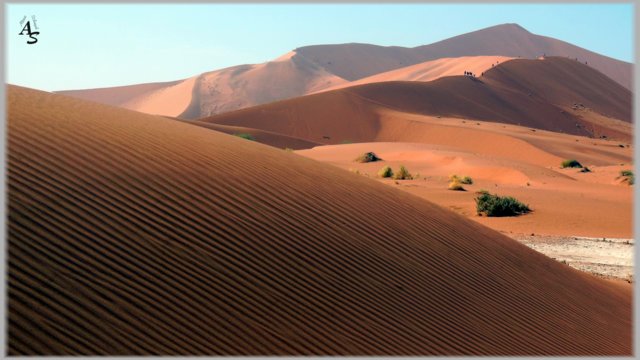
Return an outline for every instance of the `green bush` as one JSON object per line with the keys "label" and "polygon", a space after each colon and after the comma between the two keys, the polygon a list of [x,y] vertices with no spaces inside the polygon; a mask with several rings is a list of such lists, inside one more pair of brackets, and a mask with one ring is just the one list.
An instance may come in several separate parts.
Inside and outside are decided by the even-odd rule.
{"label": "green bush", "polygon": [[409,172],[402,164],[399,169],[398,172],[393,175],[393,179],[398,180],[409,180],[413,179],[412,175]]}
{"label": "green bush", "polygon": [[563,168],[580,168],[584,167],[576,160],[574,159],[570,159],[562,161],[561,166]]}
{"label": "green bush", "polygon": [[383,160],[378,157],[377,157],[375,153],[371,152],[367,152],[359,156],[355,159],[356,162],[363,163],[373,162]]}
{"label": "green bush", "polygon": [[623,178],[622,179],[623,182],[627,182],[629,185],[633,185],[635,181],[634,180],[634,175],[633,171],[629,170],[622,170],[621,172],[620,170],[620,174],[619,178]]}
{"label": "green bush", "polygon": [[385,166],[378,172],[378,176],[385,178],[393,177],[393,173],[392,169],[388,166]]}
{"label": "green bush", "polygon": [[483,213],[491,217],[516,216],[530,212],[531,210],[527,205],[520,202],[514,198],[509,196],[501,197],[494,194],[490,194],[488,191],[482,190],[477,193],[478,196],[475,198],[477,209],[477,213],[482,214]]}
{"label": "green bush", "polygon": [[473,181],[471,177],[467,176],[465,176],[459,181],[463,184],[465,184],[469,185],[473,184]]}
{"label": "green bush", "polygon": [[455,174],[451,175],[450,174],[449,181],[452,182],[458,182],[462,184],[465,184],[469,185],[473,184],[473,181],[471,177],[467,176],[461,177]]}
{"label": "green bush", "polygon": [[460,181],[456,180],[449,182],[448,188],[449,190],[460,191],[466,191],[462,185]]}
{"label": "green bush", "polygon": [[246,133],[237,133],[233,135],[244,139],[255,141],[255,137],[250,134]]}

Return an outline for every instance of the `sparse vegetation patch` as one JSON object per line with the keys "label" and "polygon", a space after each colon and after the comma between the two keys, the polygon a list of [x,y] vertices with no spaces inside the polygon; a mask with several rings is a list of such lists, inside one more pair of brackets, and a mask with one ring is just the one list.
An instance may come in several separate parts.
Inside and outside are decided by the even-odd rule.
{"label": "sparse vegetation patch", "polygon": [[409,180],[413,179],[412,175],[409,172],[403,165],[401,165],[399,170],[393,176],[394,179],[397,180]]}
{"label": "sparse vegetation patch", "polygon": [[250,134],[246,133],[236,133],[233,135],[244,139],[255,141],[255,137]]}
{"label": "sparse vegetation patch", "polygon": [[584,167],[576,160],[574,159],[570,159],[562,161],[561,166],[563,168],[580,168]]}
{"label": "sparse vegetation patch", "polygon": [[622,170],[621,172],[620,170],[620,175],[618,178],[618,179],[622,179],[622,182],[626,182],[629,185],[634,185],[635,180],[634,178],[634,174],[632,170]]}
{"label": "sparse vegetation patch", "polygon": [[463,184],[472,185],[473,183],[473,182],[472,178],[468,176],[465,176],[459,181]]}
{"label": "sparse vegetation patch", "polygon": [[456,180],[449,182],[448,188],[449,190],[460,191],[466,191],[462,185],[462,184],[460,181]]}
{"label": "sparse vegetation patch", "polygon": [[393,177],[393,172],[390,166],[385,166],[378,172],[378,176],[382,177],[383,178],[388,178]]}
{"label": "sparse vegetation patch", "polygon": [[522,203],[513,197],[507,196],[502,197],[494,194],[490,194],[487,190],[482,190],[477,193],[477,197],[475,198],[478,214],[485,214],[490,217],[517,216],[530,212],[531,210],[527,205]]}
{"label": "sparse vegetation patch", "polygon": [[356,162],[363,163],[373,162],[383,160],[378,157],[377,157],[375,153],[371,152],[367,152],[359,156],[355,159]]}

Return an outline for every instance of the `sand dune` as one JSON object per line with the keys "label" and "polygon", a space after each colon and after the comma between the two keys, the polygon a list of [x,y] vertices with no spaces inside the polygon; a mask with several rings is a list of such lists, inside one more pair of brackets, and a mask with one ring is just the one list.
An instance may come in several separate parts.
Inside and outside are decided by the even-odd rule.
{"label": "sand dune", "polygon": [[168,88],[178,84],[183,80],[178,81],[151,83],[123,86],[104,88],[91,89],[71,90],[58,91],[57,93],[85,100],[88,100],[109,105],[124,107],[124,104],[133,100],[160,89]]}
{"label": "sand dune", "polygon": [[304,46],[295,51],[322,66],[330,72],[342,78],[353,81],[384,72],[435,59],[468,56],[496,56],[536,58],[544,54],[548,56],[567,56],[579,59],[582,63],[586,61],[593,67],[628,89],[632,88],[632,64],[607,57],[559,40],[548,37],[533,34],[516,24],[502,24],[457,36],[427,45],[411,48],[393,46],[387,47],[365,44],[344,44]]}
{"label": "sand dune", "polygon": [[199,78],[190,107],[180,117],[186,119],[194,119],[202,117],[294,97],[313,92],[342,83],[347,81],[332,74],[301,56],[291,52],[273,61],[255,65],[243,65],[203,74]]}
{"label": "sand dune", "polygon": [[[473,220],[504,233],[568,236],[580,236],[630,238],[633,233],[632,210],[634,189],[625,185],[621,186],[615,180],[620,170],[634,168],[630,164],[632,152],[629,148],[607,149],[607,141],[600,140],[597,147],[592,144],[576,145],[575,137],[545,132],[537,132],[535,141],[527,140],[529,129],[517,129],[514,125],[505,130],[495,124],[483,124],[480,131],[467,132],[463,136],[486,140],[475,142],[461,142],[452,137],[440,136],[437,129],[434,137],[440,137],[439,141],[430,141],[426,143],[384,142],[321,146],[297,153],[346,169],[358,170],[362,175],[370,177],[453,210]],[[498,194],[513,196],[530,205],[534,212],[525,216],[510,218],[487,218],[476,214],[474,197],[481,188]],[[391,180],[378,179],[376,174],[386,164],[397,170],[403,164],[414,174],[419,174],[421,178],[396,184]],[[465,186],[466,192],[451,192],[447,188],[450,174],[472,177],[474,184]],[[581,173],[579,169],[560,169],[560,163],[563,158],[578,159],[591,168],[591,173]],[[364,164],[353,162],[355,156],[370,151],[375,152],[384,161]],[[497,148],[517,149],[518,156],[492,151],[483,143],[490,143]],[[554,157],[560,148],[564,157]],[[527,141],[527,146],[517,145],[518,141]],[[450,133],[457,132],[451,124]]]}
{"label": "sand dune", "polygon": [[320,144],[292,137],[276,133],[249,128],[241,127],[220,125],[198,121],[189,121],[188,124],[196,125],[214,130],[220,132],[233,135],[246,134],[253,136],[254,140],[260,143],[279,148],[284,149],[288,148],[293,149],[302,149],[309,148],[320,145]]}
{"label": "sand dune", "polygon": [[58,93],[150,114],[193,119],[220,113],[311,93],[346,82],[292,51],[270,62],[252,65],[241,65],[205,73],[188,79],[165,83],[136,85],[112,88],[63,91]]}
{"label": "sand dune", "polygon": [[463,75],[465,71],[470,72],[479,76],[485,71],[489,70],[494,65],[513,59],[513,58],[501,56],[466,56],[468,57],[450,58],[444,58],[425,62],[381,73],[346,83],[322,90],[323,91],[333,90],[346,87],[371,83],[391,81],[432,81],[442,77]]}
{"label": "sand dune", "polygon": [[462,354],[599,355],[631,355],[631,291],[559,264],[500,234],[431,203],[363,177],[291,153],[177,121],[22,88],[8,86],[8,207],[8,354],[30,354],[241,354],[458,355]]}
{"label": "sand dune", "polygon": [[508,87],[512,90],[531,93],[531,97],[540,97],[555,105],[567,108],[577,104],[611,118],[618,119],[630,123],[632,122],[632,94],[629,90],[614,82],[610,78],[586,65],[571,59],[554,57],[541,60],[520,60],[506,62],[486,72],[482,80],[491,85]]}
{"label": "sand dune", "polygon": [[193,77],[172,85],[164,87],[145,93],[119,105],[124,108],[150,114],[176,117],[185,112],[192,102],[194,88],[199,78]]}
{"label": "sand dune", "polygon": [[[269,62],[252,65],[241,65],[206,73],[184,80],[166,83],[144,84],[111,88],[64,91],[60,93],[80,98],[152,114],[175,116],[185,119],[194,119],[345,86],[378,81],[403,80],[427,81],[448,75],[457,75],[466,70],[480,73],[492,64],[486,62],[492,58],[537,58],[543,54],[576,58],[601,72],[626,88],[631,89],[631,64],[606,57],[561,41],[532,34],[515,24],[503,24],[454,37],[433,44],[410,48],[393,46],[387,47],[365,44],[319,45],[300,47]],[[485,60],[472,60],[466,57],[479,57]],[[430,64],[423,63],[440,59]]]}
{"label": "sand dune", "polygon": [[[392,141],[416,141],[414,137],[429,136],[423,132],[407,131],[412,124],[405,121],[385,120],[383,113],[392,110],[396,112],[492,121],[572,134],[598,137],[604,134],[628,142],[632,135],[632,128],[619,125],[630,123],[631,93],[586,65],[564,58],[547,58],[543,60],[511,60],[488,70],[483,77],[475,78],[460,76],[445,77],[431,82],[385,82],[360,85],[230,112],[201,120],[217,124],[248,127],[274,132],[323,144],[339,144],[343,142]],[[581,112],[570,109],[577,101],[589,108]],[[621,118],[607,120],[602,114]]]}

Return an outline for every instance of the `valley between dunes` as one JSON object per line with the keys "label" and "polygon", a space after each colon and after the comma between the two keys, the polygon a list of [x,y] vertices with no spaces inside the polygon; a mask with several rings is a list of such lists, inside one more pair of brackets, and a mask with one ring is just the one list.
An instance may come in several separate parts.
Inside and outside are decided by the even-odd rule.
{"label": "valley between dunes", "polygon": [[[575,237],[617,238],[624,240],[633,237],[632,220],[633,188],[619,179],[620,171],[634,170],[632,138],[631,92],[592,68],[573,59],[551,57],[538,59],[512,59],[492,67],[479,77],[447,76],[430,81],[389,81],[373,76],[380,81],[352,86],[226,113],[197,120],[193,124],[233,134],[241,131],[255,135],[256,140],[276,147],[297,149],[299,154],[349,170],[374,179],[382,166],[389,165],[396,170],[403,164],[420,178],[407,181],[378,180],[453,210],[473,220],[516,238],[526,235],[564,237],[571,243]],[[486,190],[501,196],[512,196],[531,206],[533,212],[524,216],[503,218],[477,216],[474,199],[478,190]],[[449,175],[472,176],[474,184],[459,192],[447,190]],[[447,68],[463,64],[468,68],[481,57],[436,61]],[[366,152],[375,152],[384,161],[359,165],[353,159]],[[576,159],[591,171],[560,168],[563,160]],[[612,254],[596,246],[589,261],[597,263]],[[631,251],[624,250],[624,264],[632,262]],[[622,269],[617,269],[600,275],[620,274]],[[624,270],[630,276],[633,269],[627,266]],[[423,69],[423,64],[409,68]]]}
{"label": "valley between dunes", "polygon": [[[632,147],[619,147],[619,142],[586,138],[515,126],[485,122],[438,118],[387,111],[380,113],[380,120],[386,124],[398,124],[396,129],[386,130],[386,134],[401,133],[402,141],[389,142],[393,137],[381,137],[378,142],[320,146],[307,150],[298,150],[299,154],[344,168],[381,181],[449,208],[476,221],[505,233],[626,238],[632,238],[632,187],[615,180],[621,170],[632,169]],[[501,218],[477,216],[475,208],[475,192],[482,189],[501,195],[510,195],[530,205],[534,211],[526,216]],[[419,174],[418,179],[398,181],[378,178],[377,173],[386,164],[397,170],[402,164],[413,174]],[[471,176],[475,183],[465,186],[467,191],[452,191],[447,189],[449,175]],[[592,171],[586,174],[575,168],[562,169],[560,165],[563,159],[577,159]],[[363,163],[357,163],[354,159],[365,152],[374,152],[382,161]]]}
{"label": "valley between dunes", "polygon": [[[541,222],[541,232],[559,229],[561,220],[545,213],[553,206],[552,187],[566,193],[556,208],[578,209],[583,196],[609,198],[600,216],[623,216],[630,189],[610,182],[617,162],[630,163],[631,150],[609,142],[508,126],[375,109],[379,127],[391,126],[383,133],[363,131],[362,135],[404,133],[407,137],[392,146],[386,142],[324,146],[293,153],[179,121],[8,85],[8,355],[578,355],[632,355],[631,285],[599,279],[553,260],[469,218],[469,192],[451,194],[455,206],[439,206],[445,195],[442,177],[454,172],[471,176],[490,190],[517,192],[539,210],[508,225],[515,231],[531,218]],[[351,159],[363,151],[374,151],[393,166],[401,162],[428,178],[387,185],[338,168],[354,167],[372,173],[381,163],[354,165]],[[581,160],[595,168],[591,175],[556,169],[559,160],[571,154],[582,154]],[[586,211],[577,220],[587,233],[599,225],[623,235],[629,230],[621,219],[616,228]],[[295,138],[316,143],[318,139],[262,129],[256,132],[283,143]],[[212,123],[220,128],[244,125]],[[462,136],[455,148],[449,141]],[[356,107],[365,115],[374,110]],[[334,163],[335,167],[306,157]],[[605,189],[601,196],[593,186]]]}

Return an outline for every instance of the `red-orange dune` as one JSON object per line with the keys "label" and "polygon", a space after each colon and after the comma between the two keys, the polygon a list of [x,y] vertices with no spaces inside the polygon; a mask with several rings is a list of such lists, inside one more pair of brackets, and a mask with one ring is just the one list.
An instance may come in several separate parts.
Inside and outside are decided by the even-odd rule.
{"label": "red-orange dune", "polygon": [[477,76],[481,76],[486,71],[502,62],[508,61],[512,59],[511,57],[499,56],[465,56],[457,58],[443,58],[413,65],[369,76],[355,81],[346,82],[320,91],[327,91],[352,86],[379,82],[398,81],[432,81],[442,77],[463,75],[467,71]]}
{"label": "red-orange dune", "polygon": [[[629,141],[632,133],[631,123],[631,92],[590,67],[570,59],[555,57],[542,60],[511,60],[494,67],[479,78],[452,76],[428,82],[386,82],[361,85],[263,105],[222,114],[201,120],[206,122],[260,129],[324,144],[338,144],[344,141],[358,142],[379,141],[406,141],[406,136],[417,136],[397,129],[406,125],[406,121],[386,122],[382,113],[390,109],[399,112],[500,122],[565,133],[598,137],[603,135]],[[584,108],[573,110],[574,103],[580,103]]]}
{"label": "red-orange dune", "polygon": [[302,95],[320,90],[346,82],[347,81],[330,73],[292,51],[274,60],[260,64],[235,66],[201,74],[187,79],[168,83],[146,84],[110,88],[63,91],[59,93],[150,114],[192,119]]}
{"label": "red-orange dune", "polygon": [[424,200],[345,171],[285,151],[176,121],[9,85],[8,242],[8,351],[10,355],[132,354],[323,355],[631,355],[631,290],[573,270],[489,229]]}

